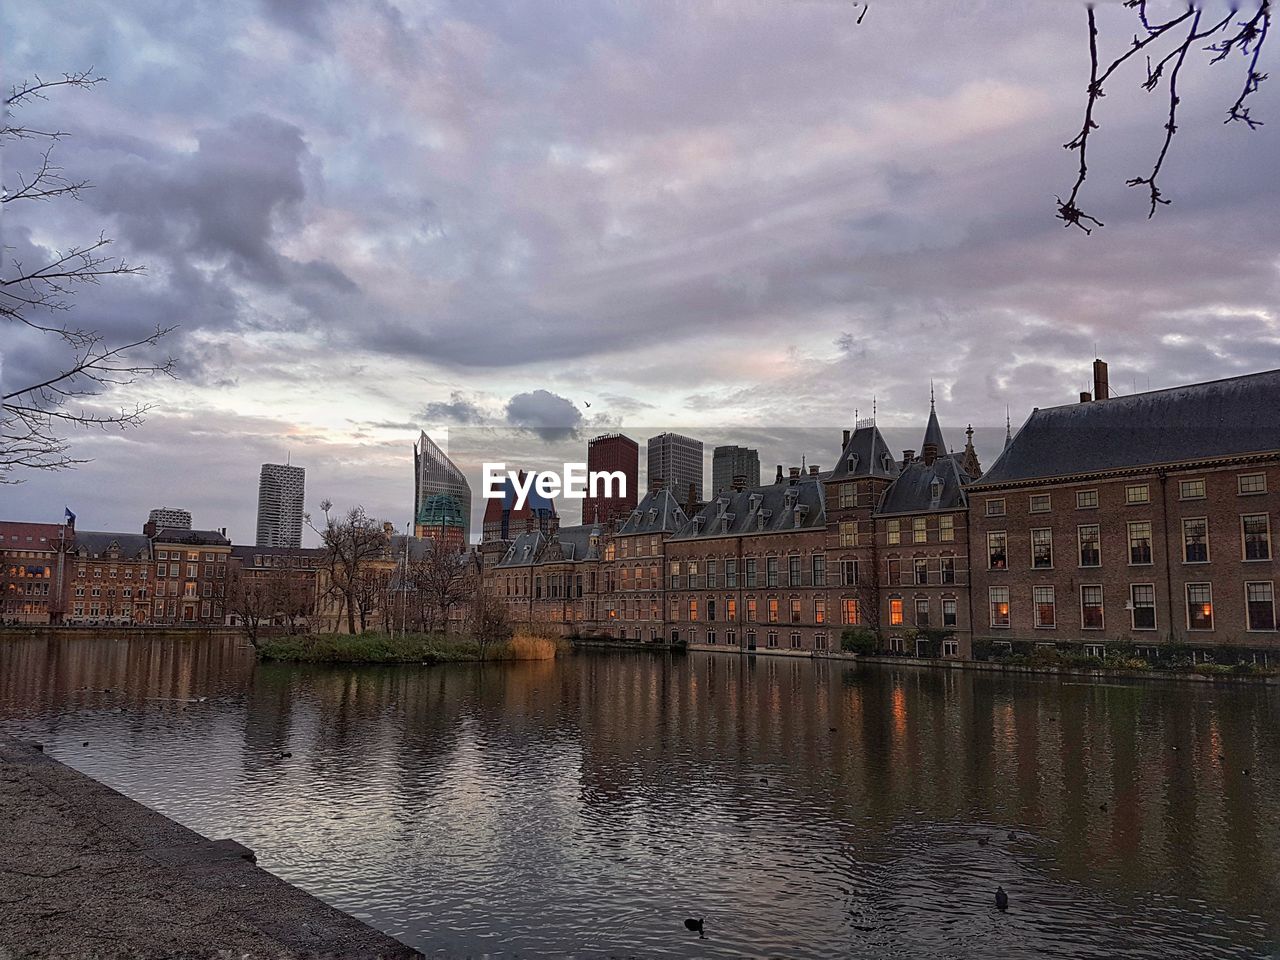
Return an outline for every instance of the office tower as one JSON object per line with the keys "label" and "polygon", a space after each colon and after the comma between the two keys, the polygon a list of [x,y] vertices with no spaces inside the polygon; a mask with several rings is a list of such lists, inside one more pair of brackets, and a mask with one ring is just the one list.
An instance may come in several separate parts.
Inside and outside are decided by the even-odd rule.
{"label": "office tower", "polygon": [[150,510],[147,524],[154,529],[191,529],[192,523],[192,516],[190,512],[184,509],[168,507],[161,507]]}
{"label": "office tower", "polygon": [[260,547],[301,547],[304,506],[305,471],[303,467],[268,463],[261,466],[258,500],[256,545]]}
{"label": "office tower", "polygon": [[588,444],[587,467],[589,476],[597,471],[618,472],[625,478],[625,490],[621,494],[615,484],[612,489],[614,496],[592,497],[589,484],[586,498],[583,502],[582,523],[594,523],[597,517],[603,526],[608,527],[615,518],[628,516],[635,508],[638,498],[638,472],[639,452],[638,443],[625,435],[614,433],[593,438]]}
{"label": "office tower", "polygon": [[745,477],[745,487],[755,487],[760,485],[760,462],[757,450],[734,445],[717,446],[713,452],[712,477],[712,489],[711,493],[713,497],[732,489],[735,477]]}
{"label": "office tower", "polygon": [[[460,542],[464,550],[468,546],[471,514],[471,491],[464,474],[423,431],[414,449],[415,490],[414,513],[414,527],[430,526],[442,517],[448,518],[451,526],[460,515],[462,527]],[[434,499],[442,495],[446,500]]]}
{"label": "office tower", "polygon": [[703,495],[703,445],[701,441],[669,432],[650,438],[647,443],[648,471],[648,481],[651,487],[656,480],[661,480],[664,488],[670,491],[680,505],[686,505],[690,498],[690,488],[693,487],[693,499],[701,502]]}

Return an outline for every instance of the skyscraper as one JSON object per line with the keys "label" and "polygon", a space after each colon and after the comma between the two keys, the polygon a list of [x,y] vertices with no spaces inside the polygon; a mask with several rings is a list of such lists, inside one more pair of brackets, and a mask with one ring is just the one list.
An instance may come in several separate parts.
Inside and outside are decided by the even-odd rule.
{"label": "skyscraper", "polygon": [[286,547],[297,548],[301,546],[304,503],[305,471],[303,467],[268,463],[261,466],[258,502],[256,545],[260,547]]}
{"label": "skyscraper", "polygon": [[745,477],[747,487],[755,487],[760,485],[760,462],[757,450],[734,445],[717,446],[713,452],[711,496],[716,496],[731,488],[735,477]]}
{"label": "skyscraper", "polygon": [[150,510],[147,524],[154,529],[191,529],[192,521],[191,513],[185,509],[168,507],[161,507]]}
{"label": "skyscraper", "polygon": [[651,438],[647,441],[648,479],[651,487],[655,480],[661,480],[664,487],[670,491],[680,505],[685,505],[689,499],[690,489],[692,485],[697,502],[703,499],[703,445],[700,441],[677,434],[668,432]]}
{"label": "skyscraper", "polygon": [[[414,519],[415,529],[420,525],[429,526],[443,513],[456,519],[460,514],[462,524],[461,543],[464,550],[470,542],[471,491],[464,474],[423,431],[414,449],[415,488]],[[437,495],[452,499],[452,504],[436,499]]]}
{"label": "skyscraper", "polygon": [[599,522],[606,527],[617,517],[627,517],[635,508],[637,501],[639,449],[637,442],[619,432],[594,438],[588,443],[587,468],[589,474],[599,471],[620,472],[625,478],[625,495],[592,497],[588,487],[588,495],[583,502],[582,522],[587,524],[595,522],[598,513]]}

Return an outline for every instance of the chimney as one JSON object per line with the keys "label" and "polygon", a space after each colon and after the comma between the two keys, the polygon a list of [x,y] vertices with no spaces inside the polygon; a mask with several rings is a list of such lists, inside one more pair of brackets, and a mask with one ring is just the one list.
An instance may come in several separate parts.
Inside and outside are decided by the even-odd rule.
{"label": "chimney", "polygon": [[1080,394],[1080,403],[1086,403],[1091,402],[1092,396],[1090,392],[1086,391],[1082,391]]}
{"label": "chimney", "polygon": [[[394,524],[389,521],[384,521],[383,528],[384,535],[389,538],[393,536],[395,532]],[[225,527],[223,530],[225,536]]]}
{"label": "chimney", "polygon": [[747,478],[745,475],[735,475],[732,480],[731,487],[735,492],[740,492],[745,489]]}
{"label": "chimney", "polygon": [[783,469],[781,464],[778,464],[775,479],[775,483],[781,483],[783,479]]}
{"label": "chimney", "polygon": [[925,443],[922,448],[922,458],[925,465],[931,467],[936,460],[938,453],[937,445],[933,443]]}
{"label": "chimney", "polygon": [[556,535],[558,531],[559,523],[559,516],[554,514],[547,519],[547,533],[549,537]]}
{"label": "chimney", "polygon": [[532,532],[537,529],[537,516],[531,511],[525,515],[525,532]]}
{"label": "chimney", "polygon": [[1095,359],[1093,366],[1094,388],[1093,394],[1096,400],[1104,400],[1109,398],[1108,364],[1100,359]]}
{"label": "chimney", "polygon": [[915,451],[912,449],[905,449],[903,452],[903,463],[904,467],[915,459]]}
{"label": "chimney", "polygon": [[800,467],[796,466],[789,467],[789,475],[788,479],[789,485],[794,485],[797,483],[801,473]]}
{"label": "chimney", "polygon": [[844,429],[843,432],[842,445],[842,449],[848,445],[850,437],[850,432],[848,429]]}
{"label": "chimney", "polygon": [[661,477],[655,477],[650,480],[650,491],[655,493],[659,491],[663,488],[664,482]]}
{"label": "chimney", "polygon": [[816,477],[820,474],[820,469],[818,465],[809,465],[809,475],[812,477]]}
{"label": "chimney", "polygon": [[157,531],[157,526],[155,522],[149,519],[143,526],[143,534],[149,538],[155,538]]}

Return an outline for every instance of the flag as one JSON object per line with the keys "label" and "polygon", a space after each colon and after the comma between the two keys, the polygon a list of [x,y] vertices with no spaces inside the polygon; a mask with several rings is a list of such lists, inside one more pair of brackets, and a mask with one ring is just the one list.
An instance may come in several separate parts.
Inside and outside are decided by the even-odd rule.
{"label": "flag", "polygon": [[64,522],[68,520],[73,526],[76,519],[76,514],[72,512],[69,508],[64,506]]}

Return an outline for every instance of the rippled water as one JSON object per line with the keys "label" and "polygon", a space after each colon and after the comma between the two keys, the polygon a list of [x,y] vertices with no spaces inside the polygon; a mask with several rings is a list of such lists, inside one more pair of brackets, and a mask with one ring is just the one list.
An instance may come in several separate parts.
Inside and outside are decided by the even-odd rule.
{"label": "rippled water", "polygon": [[[735,655],[582,654],[554,662],[353,669],[257,665],[238,643],[85,641],[0,643],[0,729],[43,742],[50,754],[213,838],[234,837],[256,850],[261,865],[431,955],[713,957],[1244,957],[1280,955],[1280,690],[1171,683],[1091,684]],[[684,930],[685,916],[706,916],[706,940]],[[992,907],[997,883],[1010,892],[1007,915]]]}

